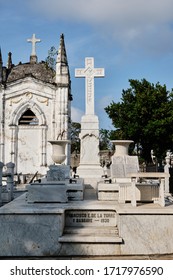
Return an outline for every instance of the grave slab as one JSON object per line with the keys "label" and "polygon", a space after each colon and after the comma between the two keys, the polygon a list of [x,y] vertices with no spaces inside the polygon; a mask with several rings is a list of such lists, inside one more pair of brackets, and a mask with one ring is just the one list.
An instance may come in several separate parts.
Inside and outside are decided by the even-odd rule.
{"label": "grave slab", "polygon": [[44,183],[34,183],[27,186],[27,190],[28,190],[26,198],[27,202],[30,203],[46,202],[49,203],[56,202],[63,203],[68,201],[67,196],[67,187],[65,183],[63,182],[55,182],[57,183],[49,182]]}

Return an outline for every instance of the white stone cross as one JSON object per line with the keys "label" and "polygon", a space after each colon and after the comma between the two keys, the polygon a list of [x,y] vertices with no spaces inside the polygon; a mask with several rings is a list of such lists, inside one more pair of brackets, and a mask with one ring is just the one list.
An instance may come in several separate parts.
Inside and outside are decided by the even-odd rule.
{"label": "white stone cross", "polygon": [[75,69],[75,77],[85,77],[85,114],[88,115],[94,115],[94,78],[97,77],[104,77],[104,68],[94,68],[94,58],[90,57],[86,57],[88,58],[85,58],[85,68],[81,68]]}
{"label": "white stone cross", "polygon": [[32,43],[32,51],[31,56],[36,56],[36,44],[37,42],[41,42],[41,39],[37,39],[35,36],[35,34],[33,34],[31,39],[27,39],[27,41]]}

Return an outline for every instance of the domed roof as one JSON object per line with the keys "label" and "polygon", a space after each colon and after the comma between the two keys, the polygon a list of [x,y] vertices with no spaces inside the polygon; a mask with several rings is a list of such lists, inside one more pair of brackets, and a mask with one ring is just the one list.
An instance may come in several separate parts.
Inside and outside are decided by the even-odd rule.
{"label": "domed roof", "polygon": [[39,62],[41,63],[23,63],[25,64],[20,63],[17,65],[12,67],[8,75],[7,82],[8,83],[21,79],[22,79],[29,76],[29,77],[33,77],[44,82],[49,83],[55,83],[55,71],[51,68],[44,62]]}

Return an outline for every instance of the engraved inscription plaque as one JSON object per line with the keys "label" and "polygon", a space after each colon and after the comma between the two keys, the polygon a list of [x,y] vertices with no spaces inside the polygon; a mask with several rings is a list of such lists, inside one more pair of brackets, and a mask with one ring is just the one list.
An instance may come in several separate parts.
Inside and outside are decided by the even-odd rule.
{"label": "engraved inscription plaque", "polygon": [[76,227],[87,226],[94,227],[99,226],[97,227],[110,226],[115,226],[117,225],[117,221],[116,212],[111,210],[67,210],[65,213],[65,225],[68,227]]}

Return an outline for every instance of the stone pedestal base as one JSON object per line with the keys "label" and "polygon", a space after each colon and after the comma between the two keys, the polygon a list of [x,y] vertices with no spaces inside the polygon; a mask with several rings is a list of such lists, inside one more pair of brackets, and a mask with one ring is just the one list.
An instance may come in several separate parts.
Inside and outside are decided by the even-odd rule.
{"label": "stone pedestal base", "polygon": [[[68,201],[80,201],[84,199],[84,191],[85,187],[84,184],[84,180],[82,179],[76,179],[72,180],[72,183],[66,183],[67,189],[67,193]],[[76,182],[73,182],[74,181]]]}
{"label": "stone pedestal base", "polygon": [[30,185],[27,186],[28,191],[26,199],[28,203],[41,203],[39,202],[46,203],[50,203],[54,202],[61,203],[67,202],[67,187],[65,183],[63,182],[56,183],[48,182],[46,183],[34,183]]}
{"label": "stone pedestal base", "polygon": [[97,165],[80,165],[77,170],[78,175],[82,178],[101,178],[103,174],[104,174],[103,169],[101,166]]}
{"label": "stone pedestal base", "polygon": [[70,178],[70,166],[68,165],[50,165],[49,169],[47,173],[47,181],[65,181],[65,180]]}
{"label": "stone pedestal base", "polygon": [[91,186],[95,188],[97,187],[97,183],[101,180],[102,176],[104,173],[102,167],[98,165],[80,165],[77,170],[77,174],[82,178],[84,179],[84,183],[86,184],[90,184]]}
{"label": "stone pedestal base", "polygon": [[64,203],[70,201],[78,201],[83,200],[84,196],[84,181],[81,179],[75,179],[70,182],[70,180],[62,181],[64,182],[57,181],[59,182],[48,182],[43,180],[43,182],[39,183],[33,183],[27,186],[27,190],[28,190],[27,194],[26,199],[28,203]]}
{"label": "stone pedestal base", "polygon": [[110,184],[101,182],[101,183],[98,184],[98,200],[105,201],[118,201],[119,199],[119,184],[112,183]]}
{"label": "stone pedestal base", "polygon": [[103,175],[103,171],[101,167],[100,167],[99,146],[99,124],[98,117],[95,115],[85,115],[82,117],[81,124],[81,129],[80,138],[81,142],[80,159],[80,164],[77,171],[80,177],[85,179],[86,178],[99,178]]}

